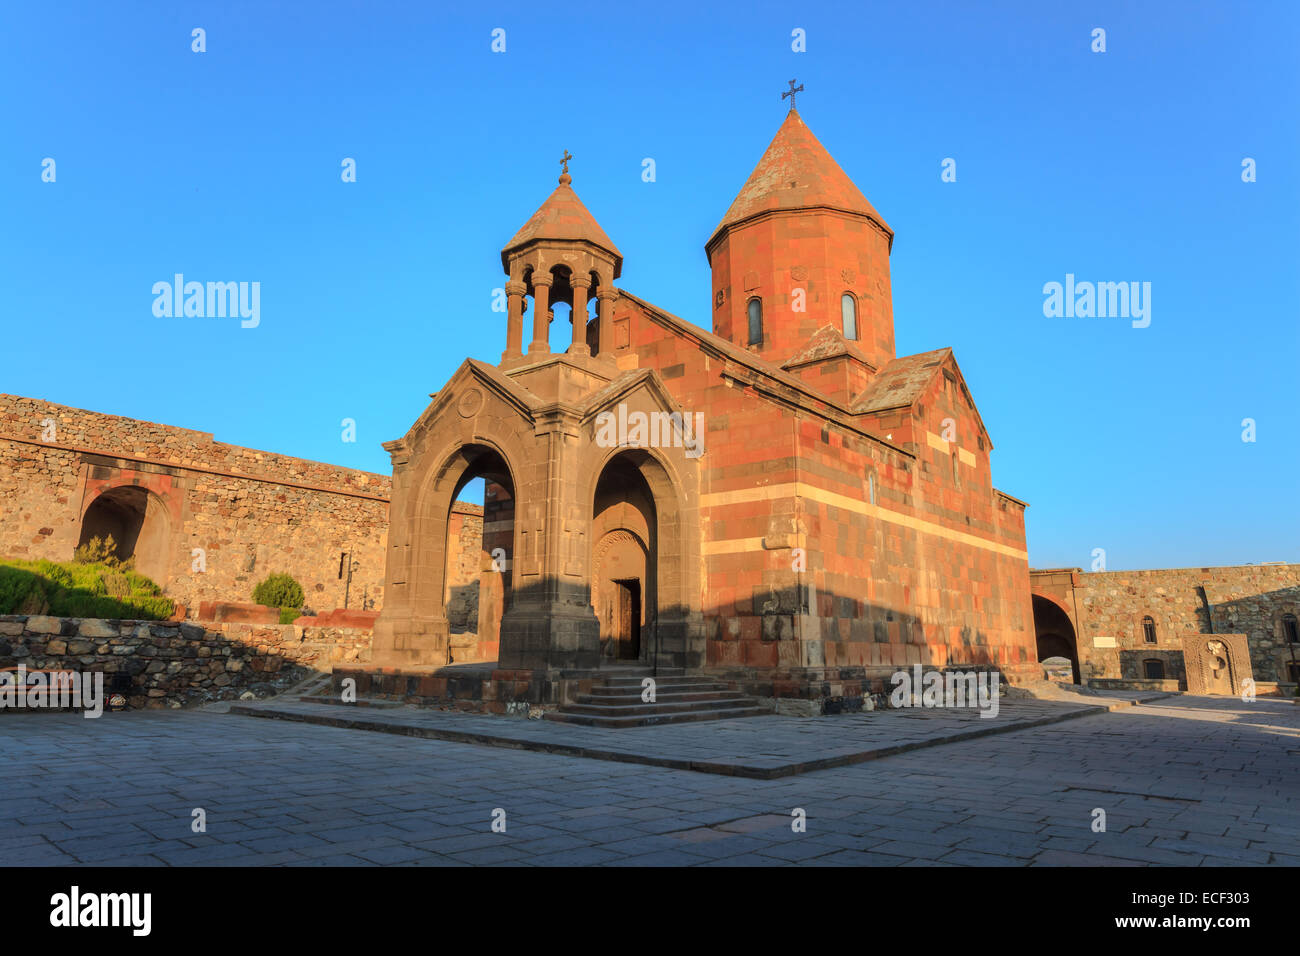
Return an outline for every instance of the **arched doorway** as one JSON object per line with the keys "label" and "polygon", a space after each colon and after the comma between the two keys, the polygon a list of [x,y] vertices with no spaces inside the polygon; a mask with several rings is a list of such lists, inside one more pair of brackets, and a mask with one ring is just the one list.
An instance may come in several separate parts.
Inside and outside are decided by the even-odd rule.
{"label": "arched doorway", "polygon": [[658,601],[658,516],[653,492],[638,466],[643,457],[630,451],[613,457],[603,469],[596,484],[592,521],[591,600],[599,622],[601,661],[652,660],[659,649],[655,641]]}
{"label": "arched doorway", "polygon": [[93,538],[105,540],[111,535],[116,545],[116,557],[123,561],[134,559],[134,569],[162,586],[167,583],[168,571],[167,547],[170,534],[170,522],[166,507],[158,498],[140,486],[128,485],[108,489],[95,498],[83,515],[78,547],[83,546]]}
{"label": "arched doorway", "polygon": [[[454,459],[459,472],[450,483],[443,534],[443,601],[448,620],[448,663],[473,663],[498,660],[502,619],[511,602],[514,547],[515,490],[512,475],[500,453],[486,446],[466,446]],[[472,547],[473,531],[464,528],[464,520],[453,521],[453,510],[468,484],[482,478],[483,489],[481,537],[477,547]],[[454,527],[462,528],[463,541],[452,533]]]}
{"label": "arched doorway", "polygon": [[1074,683],[1081,684],[1081,677],[1075,630],[1069,616],[1061,606],[1045,596],[1034,594],[1032,598],[1038,657],[1040,663],[1050,657],[1061,657],[1069,660],[1072,666]]}
{"label": "arched doorway", "polygon": [[600,639],[601,657],[606,660],[642,660],[642,631],[647,626],[646,597],[653,568],[648,547],[643,539],[627,528],[619,527],[606,532],[596,546],[592,567],[593,605],[600,623]]}

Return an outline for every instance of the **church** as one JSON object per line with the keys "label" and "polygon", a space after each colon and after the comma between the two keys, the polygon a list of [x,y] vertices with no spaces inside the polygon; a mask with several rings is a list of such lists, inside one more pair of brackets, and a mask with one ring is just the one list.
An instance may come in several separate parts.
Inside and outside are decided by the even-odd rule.
{"label": "church", "polygon": [[[712,271],[712,292],[677,315],[618,286],[624,256],[577,195],[566,162],[557,187],[501,250],[507,300],[503,350],[497,362],[467,358],[402,438],[386,443],[393,467],[382,611],[374,627],[373,666],[393,675],[455,671],[448,606],[454,599],[453,507],[468,481],[485,479],[478,638],[496,652],[481,678],[551,707],[608,674],[703,676],[756,696],[808,703],[814,713],[854,708],[902,668],[997,669],[1009,681],[1039,678],[1023,502],[993,487],[991,439],[951,348],[897,356],[889,268],[894,231],[808,128],[792,104],[784,122],[703,247]],[[559,353],[548,347],[555,306],[562,302],[573,316],[571,344]]]}
{"label": "church", "polygon": [[[988,672],[1037,694],[1046,680],[1114,690],[1294,696],[1300,683],[1300,564],[1274,563],[1142,570],[1028,568],[1024,503],[992,484],[992,440],[951,349],[896,354],[890,268],[894,231],[812,133],[792,104],[789,113],[743,185],[703,243],[712,283],[676,315],[620,286],[624,255],[577,195],[565,155],[558,185],[501,250],[503,350],[490,361],[467,358],[402,438],[388,442],[391,476],[225,443],[209,432],[76,408],[40,398],[0,394],[0,567],[73,562],[83,546],[106,539],[171,601],[170,617],[262,654],[330,671],[334,688],[435,707],[534,716],[611,727],[773,713],[822,715],[886,704],[898,671]],[[115,651],[103,663],[130,670],[141,706],[172,706],[241,690],[206,664],[174,675]],[[51,618],[48,592],[12,589],[0,631],[16,637],[33,615],[41,628],[83,626]],[[290,574],[303,590],[293,610],[246,603],[269,573]],[[1144,322],[1147,294],[1129,286],[1130,320]],[[482,505],[461,500],[471,483],[484,485]]]}

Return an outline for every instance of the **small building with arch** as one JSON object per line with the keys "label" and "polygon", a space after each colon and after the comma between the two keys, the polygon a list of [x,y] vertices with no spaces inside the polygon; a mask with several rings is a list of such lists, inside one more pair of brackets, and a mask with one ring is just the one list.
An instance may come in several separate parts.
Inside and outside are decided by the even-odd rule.
{"label": "small building with arch", "polygon": [[1078,568],[1038,569],[1030,572],[1036,639],[1040,662],[1053,655],[1068,658],[1076,669],[1076,681],[1100,687],[1160,687],[1196,693],[1241,693],[1247,678],[1254,681],[1258,693],[1292,695],[1300,681],[1300,634],[1292,623],[1300,610],[1300,565],[1277,562],[1240,566],[1085,572]]}

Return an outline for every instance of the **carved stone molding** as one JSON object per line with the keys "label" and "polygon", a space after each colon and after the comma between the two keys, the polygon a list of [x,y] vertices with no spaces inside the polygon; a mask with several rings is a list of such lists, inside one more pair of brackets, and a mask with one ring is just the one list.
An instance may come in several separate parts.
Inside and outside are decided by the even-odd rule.
{"label": "carved stone molding", "polygon": [[482,410],[484,403],[483,393],[477,388],[469,388],[461,395],[457,403],[457,410],[461,417],[470,418],[476,415]]}

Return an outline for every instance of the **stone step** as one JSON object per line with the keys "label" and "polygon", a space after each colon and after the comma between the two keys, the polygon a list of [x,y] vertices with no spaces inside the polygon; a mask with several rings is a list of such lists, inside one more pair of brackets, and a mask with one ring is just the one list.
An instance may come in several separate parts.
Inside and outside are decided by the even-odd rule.
{"label": "stone step", "polygon": [[[661,676],[654,678],[657,687],[667,687],[694,684],[706,684],[726,686],[715,680],[698,676]],[[601,685],[611,688],[633,688],[640,689],[645,678],[654,676],[646,674],[638,677],[610,677],[601,679]]]}
{"label": "stone step", "polygon": [[298,698],[303,703],[366,707],[380,709],[387,709],[404,707],[404,702],[376,698],[358,697],[355,703],[344,704],[340,697],[336,695],[326,697],[310,695],[305,695]]}
{"label": "stone step", "polygon": [[692,712],[746,709],[756,706],[757,702],[750,698],[737,696],[729,699],[710,699],[699,701],[661,702],[651,703],[631,702],[617,705],[599,704],[580,702],[564,705],[560,710],[565,713],[611,717],[642,716],[660,714],[672,714]]}
{"label": "stone step", "polygon": [[[700,683],[667,685],[657,684],[655,688],[657,698],[672,694],[728,693],[731,689],[728,685],[714,682],[698,682]],[[640,699],[644,689],[639,685],[624,687],[613,687],[598,684],[592,687],[590,693],[604,695],[613,698],[629,698]]]}
{"label": "stone step", "polygon": [[760,716],[770,713],[755,700],[734,689],[730,684],[698,675],[670,674],[655,678],[656,700],[652,702],[642,701],[644,675],[607,674],[586,693],[576,695],[573,701],[545,715],[545,719],[597,727],[618,728]]}
{"label": "stone step", "polygon": [[768,715],[772,712],[760,707],[754,706],[744,708],[692,710],[682,712],[660,713],[647,715],[607,716],[592,714],[574,713],[568,708],[546,714],[544,719],[587,726],[609,728],[628,728],[713,720],[755,717]]}
{"label": "stone step", "polygon": [[658,692],[654,701],[643,701],[640,694],[610,694],[599,688],[590,693],[579,694],[574,697],[576,702],[586,704],[598,704],[617,707],[659,702],[674,703],[741,699],[741,692],[725,689],[713,689],[685,692]]}

